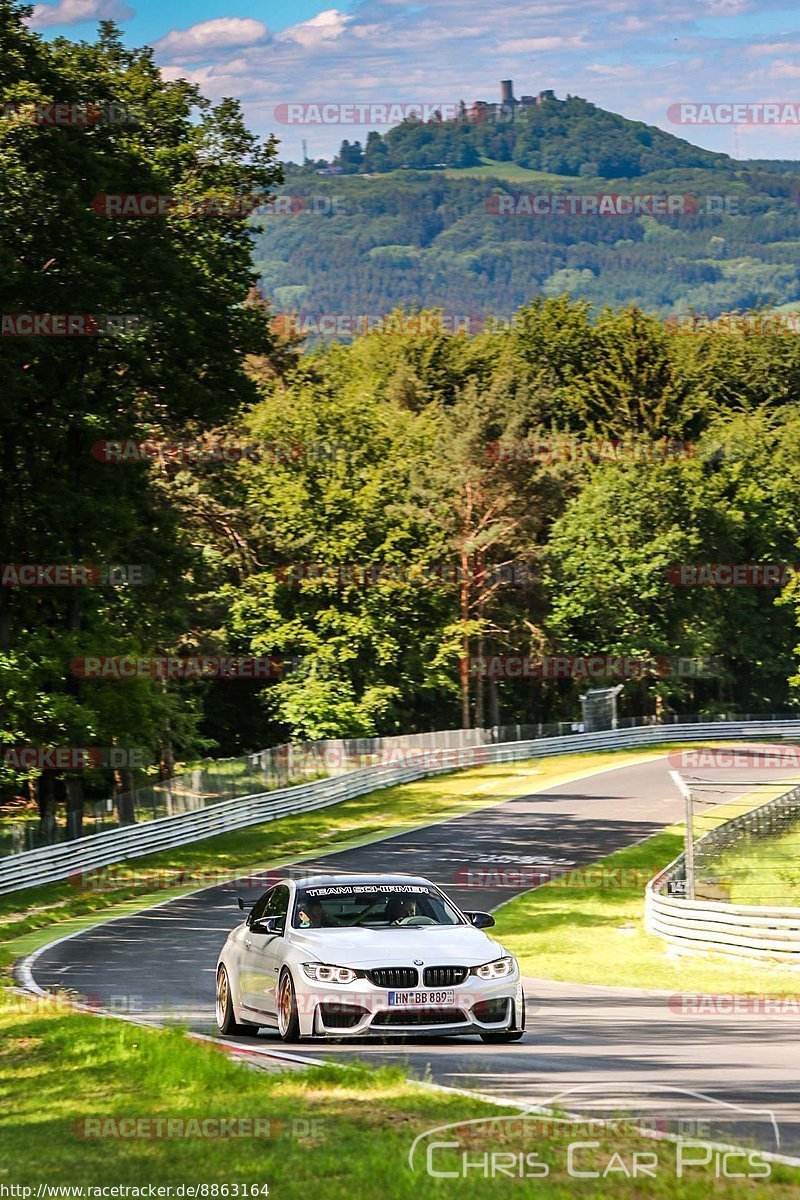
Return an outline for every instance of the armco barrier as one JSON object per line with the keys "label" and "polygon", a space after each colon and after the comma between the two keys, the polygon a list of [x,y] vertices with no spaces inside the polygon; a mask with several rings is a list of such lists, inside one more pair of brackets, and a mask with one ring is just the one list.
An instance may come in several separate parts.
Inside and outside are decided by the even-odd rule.
{"label": "armco barrier", "polygon": [[[680,855],[647,885],[645,900],[646,926],[649,932],[660,935],[672,944],[692,950],[712,951],[747,958],[770,959],[800,963],[800,908],[753,905],[738,905],[720,901],[695,900],[665,893],[669,887],[686,878],[684,855]],[[766,837],[772,831],[779,833],[800,818],[800,785],[745,813],[740,814],[707,833],[695,843],[695,864],[699,854],[709,859],[744,837]]]}
{"label": "armco barrier", "polygon": [[41,884],[64,880],[73,875],[172,848],[232,830],[335,804],[377,789],[475,765],[510,762],[559,754],[621,748],[643,748],[656,744],[702,740],[760,739],[800,736],[800,720],[767,720],[760,721],[699,723],[684,725],[659,725],[471,747],[409,753],[403,763],[357,769],[335,777],[273,791],[251,794],[193,811],[155,819],[140,825],[131,825],[0,859],[0,895]]}

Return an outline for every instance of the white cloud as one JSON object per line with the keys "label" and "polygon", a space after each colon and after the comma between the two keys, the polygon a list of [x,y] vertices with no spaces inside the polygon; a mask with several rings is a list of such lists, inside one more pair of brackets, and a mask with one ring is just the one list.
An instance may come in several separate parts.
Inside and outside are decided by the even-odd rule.
{"label": "white cloud", "polygon": [[36,4],[28,23],[32,29],[40,29],[55,25],[72,25],[87,21],[97,21],[107,19],[121,21],[134,15],[134,11],[122,0],[60,0],[55,4]]}
{"label": "white cloud", "polygon": [[707,10],[710,15],[715,17],[736,16],[748,10],[747,0],[710,0],[707,4]]}
{"label": "white cloud", "polygon": [[[558,96],[581,95],[600,106],[678,133],[665,114],[674,101],[718,96],[723,87],[725,101],[772,98],[766,81],[770,58],[778,59],[777,71],[788,89],[794,77],[793,56],[798,33],[772,33],[766,20],[755,34],[734,18],[744,12],[783,13],[787,0],[672,0],[668,8],[640,0],[501,0],[487,6],[484,0],[359,0],[349,14],[327,6],[311,18],[270,34],[260,22],[235,19],[204,22],[185,31],[173,31],[156,44],[157,59],[173,79],[179,75],[195,80],[212,101],[231,94],[240,96],[253,129],[260,133],[276,132],[284,139],[286,156],[297,158],[302,137],[313,156],[334,154],[342,138],[364,140],[369,126],[281,126],[272,109],[288,101],[349,102],[360,100],[425,103],[498,98],[500,79],[513,78],[517,96],[552,87]],[[697,127],[688,139],[711,149],[732,150],[730,129]],[[759,156],[768,157],[771,134],[765,127]],[[758,69],[755,78],[742,71],[743,63]],[[230,31],[237,28],[249,31],[246,38]]]}
{"label": "white cloud", "polygon": [[321,12],[313,18],[290,27],[280,33],[276,39],[280,41],[293,41],[307,49],[311,49],[325,43],[339,38],[352,18],[336,9],[329,9]]}
{"label": "white cloud", "polygon": [[591,64],[586,69],[591,72],[603,76],[622,79],[627,79],[638,78],[641,69],[630,65],[614,66],[606,64]]}
{"label": "white cloud", "polygon": [[797,53],[800,47],[796,41],[791,43],[787,41],[785,42],[780,42],[758,43],[747,47],[747,55],[753,57],[768,57],[780,53]]}
{"label": "white cloud", "polygon": [[773,61],[769,68],[769,74],[771,78],[796,78],[800,77],[800,64],[778,59]]}
{"label": "white cloud", "polygon": [[519,53],[565,49],[581,48],[587,46],[582,35],[565,37],[557,36],[552,36],[527,39],[515,39],[502,42],[496,47],[500,52]]}
{"label": "white cloud", "polygon": [[192,26],[186,30],[173,30],[153,45],[158,54],[171,59],[196,59],[205,58],[217,51],[246,46],[263,41],[268,36],[268,28],[260,21],[249,18],[216,18]]}

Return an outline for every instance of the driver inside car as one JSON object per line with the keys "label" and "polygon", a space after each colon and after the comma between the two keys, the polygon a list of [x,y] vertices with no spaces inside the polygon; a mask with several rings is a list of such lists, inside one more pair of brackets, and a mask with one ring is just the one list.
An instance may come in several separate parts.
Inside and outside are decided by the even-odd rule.
{"label": "driver inside car", "polygon": [[417,901],[409,897],[395,897],[391,898],[387,907],[387,917],[390,923],[395,924],[399,924],[405,919],[417,915]]}

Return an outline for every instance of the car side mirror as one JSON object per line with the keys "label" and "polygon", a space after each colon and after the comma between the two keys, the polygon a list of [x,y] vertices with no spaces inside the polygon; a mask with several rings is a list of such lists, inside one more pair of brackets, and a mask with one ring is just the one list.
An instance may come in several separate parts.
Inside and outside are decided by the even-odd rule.
{"label": "car side mirror", "polygon": [[478,929],[493,927],[496,923],[495,919],[491,914],[484,912],[477,911],[473,912],[466,912],[465,914],[473,925]]}
{"label": "car side mirror", "polygon": [[285,917],[268,917],[255,920],[250,924],[250,930],[255,933],[275,936],[284,934],[285,922]]}

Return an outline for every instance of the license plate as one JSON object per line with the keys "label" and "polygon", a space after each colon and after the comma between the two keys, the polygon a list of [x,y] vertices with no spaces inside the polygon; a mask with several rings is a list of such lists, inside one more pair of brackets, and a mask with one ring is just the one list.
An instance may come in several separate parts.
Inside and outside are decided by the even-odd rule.
{"label": "license plate", "polygon": [[393,1006],[424,1007],[455,1005],[455,990],[441,990],[439,991],[390,991],[388,995],[388,1005]]}

